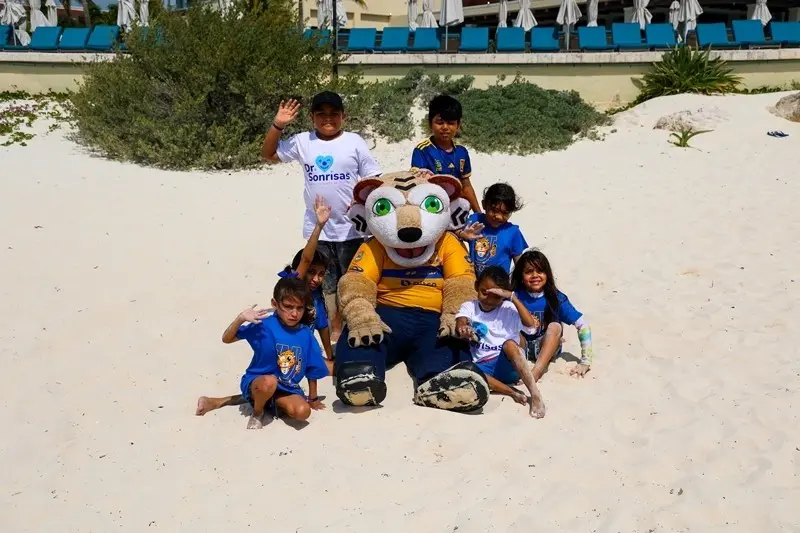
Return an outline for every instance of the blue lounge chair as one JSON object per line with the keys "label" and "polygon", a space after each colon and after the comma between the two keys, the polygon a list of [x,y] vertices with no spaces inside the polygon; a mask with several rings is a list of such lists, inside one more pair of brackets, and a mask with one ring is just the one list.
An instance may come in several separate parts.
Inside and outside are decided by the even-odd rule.
{"label": "blue lounge chair", "polygon": [[668,23],[657,23],[653,24],[646,24],[645,31],[646,44],[648,48],[653,49],[675,48],[677,45],[676,34],[672,25]]}
{"label": "blue lounge chair", "polygon": [[530,40],[531,40],[530,47],[532,52],[556,52],[560,50],[560,46],[556,27],[538,27],[538,26],[531,29]]}
{"label": "blue lounge chair", "polygon": [[605,27],[600,26],[596,27],[585,27],[578,27],[578,44],[580,49],[585,51],[587,50],[592,51],[615,50],[617,49],[616,45],[609,45],[607,41],[607,35]]}
{"label": "blue lounge chair", "polygon": [[716,48],[739,48],[742,44],[734,40],[729,42],[727,28],[724,23],[702,23],[697,25],[696,31],[698,44],[699,47],[704,49],[709,47]]}
{"label": "blue lounge chair", "polygon": [[487,52],[489,45],[489,27],[467,27],[462,30],[459,50],[462,52]]}
{"label": "blue lounge chair", "polygon": [[381,43],[379,50],[382,52],[404,52],[408,51],[409,36],[410,32],[409,27],[385,27],[382,32]]}
{"label": "blue lounge chair", "polygon": [[80,51],[85,50],[90,33],[90,28],[76,28],[65,28],[62,34],[59,44],[59,49],[62,51]]}
{"label": "blue lounge chair", "polygon": [[119,38],[119,27],[115,25],[96,25],[92,31],[87,42],[86,47],[87,49],[97,51],[110,51]]}
{"label": "blue lounge chair", "polygon": [[4,46],[4,49],[12,51],[17,50],[53,51],[58,49],[59,38],[63,29],[59,27],[39,27],[34,30],[29,45],[25,46],[18,44],[8,44]]}
{"label": "blue lounge chair", "polygon": [[504,53],[525,52],[525,32],[524,28],[518,27],[507,27],[505,28],[498,28],[496,32],[496,51]]}
{"label": "blue lounge chair", "polygon": [[316,29],[305,29],[303,36],[304,39],[318,39],[319,45],[320,47],[324,47],[330,45],[331,41],[331,31],[326,29],[322,30]]}
{"label": "blue lounge chair", "polygon": [[349,52],[370,52],[374,51],[377,32],[376,28],[354,28],[350,30],[347,43],[344,49]]}
{"label": "blue lounge chair", "polygon": [[773,42],[778,43],[782,46],[800,46],[800,22],[770,22],[770,28]]}
{"label": "blue lounge chair", "polygon": [[3,49],[5,45],[9,42],[9,39],[11,35],[11,25],[0,25],[0,49]]}
{"label": "blue lounge chair", "polygon": [[732,23],[733,36],[735,40],[746,46],[769,46],[771,43],[766,39],[762,25],[760,20],[734,20]]}
{"label": "blue lounge chair", "polygon": [[642,41],[641,27],[639,23],[612,23],[612,42],[621,50],[647,49],[649,45]]}
{"label": "blue lounge chair", "polygon": [[408,49],[414,52],[438,52],[441,47],[437,32],[437,28],[418,28],[415,32],[413,45]]}

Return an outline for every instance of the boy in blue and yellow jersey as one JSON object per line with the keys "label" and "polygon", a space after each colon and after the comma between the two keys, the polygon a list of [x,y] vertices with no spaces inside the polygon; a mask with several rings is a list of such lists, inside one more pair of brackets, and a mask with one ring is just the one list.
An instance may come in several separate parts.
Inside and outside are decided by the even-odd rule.
{"label": "boy in blue and yellow jersey", "polygon": [[470,180],[472,171],[468,150],[454,141],[462,120],[462,107],[459,101],[452,97],[445,95],[438,95],[430,101],[428,119],[432,136],[417,145],[412,154],[411,167],[416,168],[427,169],[436,174],[444,174],[454,176],[460,180],[462,188],[461,194],[470,204],[471,209],[476,213],[481,213],[481,207]]}

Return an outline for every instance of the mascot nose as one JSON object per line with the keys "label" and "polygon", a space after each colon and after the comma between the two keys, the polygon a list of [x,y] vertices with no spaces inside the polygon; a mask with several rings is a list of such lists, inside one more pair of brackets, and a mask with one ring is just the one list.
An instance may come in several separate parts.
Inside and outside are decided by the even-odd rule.
{"label": "mascot nose", "polygon": [[400,240],[407,243],[411,243],[415,242],[421,238],[422,234],[422,230],[420,228],[411,227],[399,229],[397,233]]}

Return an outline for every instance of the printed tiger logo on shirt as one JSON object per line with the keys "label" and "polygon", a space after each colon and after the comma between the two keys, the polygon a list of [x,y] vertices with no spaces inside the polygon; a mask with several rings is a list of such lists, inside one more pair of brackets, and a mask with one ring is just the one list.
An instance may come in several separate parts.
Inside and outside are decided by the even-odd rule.
{"label": "printed tiger logo on shirt", "polygon": [[276,351],[278,355],[278,365],[280,372],[278,377],[279,381],[286,383],[288,385],[293,385],[293,380],[300,372],[302,368],[302,349],[297,346],[289,346],[285,344],[276,344]]}

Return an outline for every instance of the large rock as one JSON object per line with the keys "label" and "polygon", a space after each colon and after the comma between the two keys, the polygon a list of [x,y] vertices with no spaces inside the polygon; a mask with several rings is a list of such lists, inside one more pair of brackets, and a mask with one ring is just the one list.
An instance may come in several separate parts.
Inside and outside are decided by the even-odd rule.
{"label": "large rock", "polygon": [[800,122],[800,92],[781,98],[774,107],[769,110],[774,114],[791,121]]}
{"label": "large rock", "polygon": [[720,109],[716,107],[702,107],[692,110],[688,109],[667,115],[663,116],[657,120],[654,129],[660,129],[674,132],[678,132],[688,130],[713,130],[719,123],[728,121],[730,117]]}

